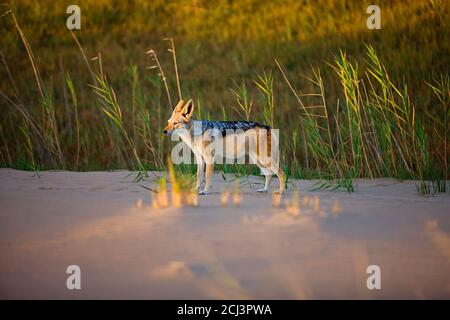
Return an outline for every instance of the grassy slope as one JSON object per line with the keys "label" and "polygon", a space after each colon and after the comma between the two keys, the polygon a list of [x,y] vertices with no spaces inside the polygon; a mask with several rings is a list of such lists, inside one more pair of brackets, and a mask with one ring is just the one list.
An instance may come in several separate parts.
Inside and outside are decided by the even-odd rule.
{"label": "grassy slope", "polygon": [[[82,1],[82,30],[76,33],[90,58],[101,52],[103,66],[123,108],[130,111],[133,95],[136,104],[148,108],[155,149],[162,154],[169,147],[156,134],[170,111],[156,72],[144,68],[151,64],[145,50],[155,48],[168,77],[173,99],[177,98],[171,54],[165,51],[169,44],[160,39],[171,35],[176,43],[183,94],[201,100],[203,117],[222,118],[224,113],[230,119],[241,117],[231,106],[236,106],[236,100],[230,90],[234,80],[246,79],[250,95],[254,100],[253,118],[261,121],[263,100],[252,80],[264,71],[274,70],[274,91],[277,110],[275,120],[276,126],[292,131],[299,127],[298,104],[277,71],[274,57],[282,63],[295,88],[302,92],[312,92],[315,88],[300,73],[311,75],[310,65],[320,68],[323,79],[327,104],[332,105],[344,97],[336,74],[324,61],[333,63],[340,50],[347,52],[353,61],[358,62],[363,77],[366,57],[362,54],[366,43],[372,44],[392,77],[397,82],[406,81],[419,118],[427,110],[435,114],[437,101],[425,83],[448,73],[450,62],[450,45],[449,6],[447,1],[379,1],[382,12],[382,30],[370,31],[365,26],[367,15],[365,11],[371,1],[249,1],[172,1],[168,4],[164,1]],[[92,80],[78,50],[65,25],[65,10],[70,1],[63,1],[55,5],[53,1],[23,1],[11,1],[17,18],[34,51],[48,92],[52,92],[52,102],[68,168],[74,168],[74,138],[66,131],[70,119],[65,113],[61,64],[74,82],[81,125],[81,163],[74,169],[108,168],[129,166],[130,160],[123,157],[114,145],[115,141],[104,127],[104,121],[98,106],[93,101],[95,96],[87,85]],[[2,51],[10,67],[21,95],[34,116],[38,117],[41,104],[26,53],[9,16],[1,18],[0,38]],[[14,142],[23,141],[10,125],[16,117],[14,109],[7,106],[2,126],[12,159],[31,158],[14,149]],[[53,154],[48,156],[34,150],[36,158],[46,166],[58,166]],[[133,91],[129,68],[136,64],[139,77],[137,86]],[[11,85],[6,81],[1,81],[0,90],[9,96],[13,96]],[[98,71],[98,60],[90,62],[94,70]],[[155,163],[150,154],[144,154],[149,163]],[[0,72],[1,79],[7,79],[3,67]],[[2,153],[7,153],[3,144]],[[303,156],[301,164],[306,164]],[[137,147],[144,149],[142,143]]]}

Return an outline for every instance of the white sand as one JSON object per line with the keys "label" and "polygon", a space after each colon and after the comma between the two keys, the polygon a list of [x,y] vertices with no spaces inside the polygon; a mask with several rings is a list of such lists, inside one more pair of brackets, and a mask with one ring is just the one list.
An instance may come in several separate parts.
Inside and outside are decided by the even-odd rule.
{"label": "white sand", "polygon": [[[320,197],[320,208],[315,210],[309,205],[301,206],[299,215],[282,208],[273,207],[271,194],[259,194],[247,187],[243,192],[240,207],[220,207],[220,192],[224,186],[220,175],[216,175],[212,194],[199,197],[199,208],[187,207],[179,209],[151,209],[149,192],[132,181],[125,171],[79,173],[50,171],[41,173],[40,179],[32,173],[0,168],[0,298],[222,298],[312,299],[321,298],[349,298],[353,299],[378,298],[450,298],[450,197],[448,193],[426,198],[417,195],[414,182],[399,182],[390,178],[358,182],[358,191],[352,194],[325,191],[309,192],[314,181],[297,181],[300,191],[300,205],[304,195]],[[69,291],[66,287],[66,267],[73,264],[80,266],[82,289]],[[373,264],[381,266],[381,290],[368,290],[366,286],[366,267]],[[333,205],[342,207],[341,214],[332,214]],[[282,201],[291,200],[293,190],[288,190]],[[252,177],[251,181],[262,183],[262,178]],[[143,203],[141,209],[135,206],[140,198]],[[146,186],[155,185],[147,181]]]}

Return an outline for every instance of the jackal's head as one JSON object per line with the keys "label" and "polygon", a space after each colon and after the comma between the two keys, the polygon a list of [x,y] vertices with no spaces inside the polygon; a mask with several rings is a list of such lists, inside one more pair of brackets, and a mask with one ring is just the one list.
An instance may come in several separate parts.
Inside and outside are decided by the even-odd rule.
{"label": "jackal's head", "polygon": [[175,129],[188,129],[190,124],[192,113],[193,115],[194,105],[192,99],[191,99],[186,103],[182,100],[179,101],[177,105],[176,105],[172,114],[168,121],[168,125],[164,129],[163,133],[166,135],[171,135]]}

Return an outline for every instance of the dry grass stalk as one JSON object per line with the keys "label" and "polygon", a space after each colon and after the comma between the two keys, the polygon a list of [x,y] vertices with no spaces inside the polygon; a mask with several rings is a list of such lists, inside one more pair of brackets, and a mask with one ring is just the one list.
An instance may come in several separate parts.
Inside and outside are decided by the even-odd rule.
{"label": "dry grass stalk", "polygon": [[182,96],[180,82],[179,76],[178,69],[176,54],[173,38],[170,37],[170,38],[163,39],[171,42],[171,48],[167,50],[172,53],[175,71],[176,79],[177,83],[177,87],[179,95],[179,100],[182,100]]}
{"label": "dry grass stalk", "polygon": [[164,84],[165,88],[165,90],[169,104],[169,107],[173,107],[171,98],[170,93],[167,82],[167,79],[165,75],[162,67],[157,57],[156,52],[152,49],[151,49],[146,52],[146,53],[150,55],[150,56],[156,64],[156,65],[148,67],[149,69],[158,68],[159,72],[159,75]]}

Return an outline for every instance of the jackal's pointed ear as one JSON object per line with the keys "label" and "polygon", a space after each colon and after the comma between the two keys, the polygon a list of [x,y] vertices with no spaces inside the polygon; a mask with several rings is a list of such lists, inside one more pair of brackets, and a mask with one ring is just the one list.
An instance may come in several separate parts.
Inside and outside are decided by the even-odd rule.
{"label": "jackal's pointed ear", "polygon": [[180,111],[182,110],[185,103],[184,104],[184,100],[181,99],[175,107],[174,109],[174,113],[178,112],[182,112]]}
{"label": "jackal's pointed ear", "polygon": [[192,99],[190,99],[184,106],[182,110],[182,115],[187,119],[188,119],[192,116],[194,108],[194,104]]}

